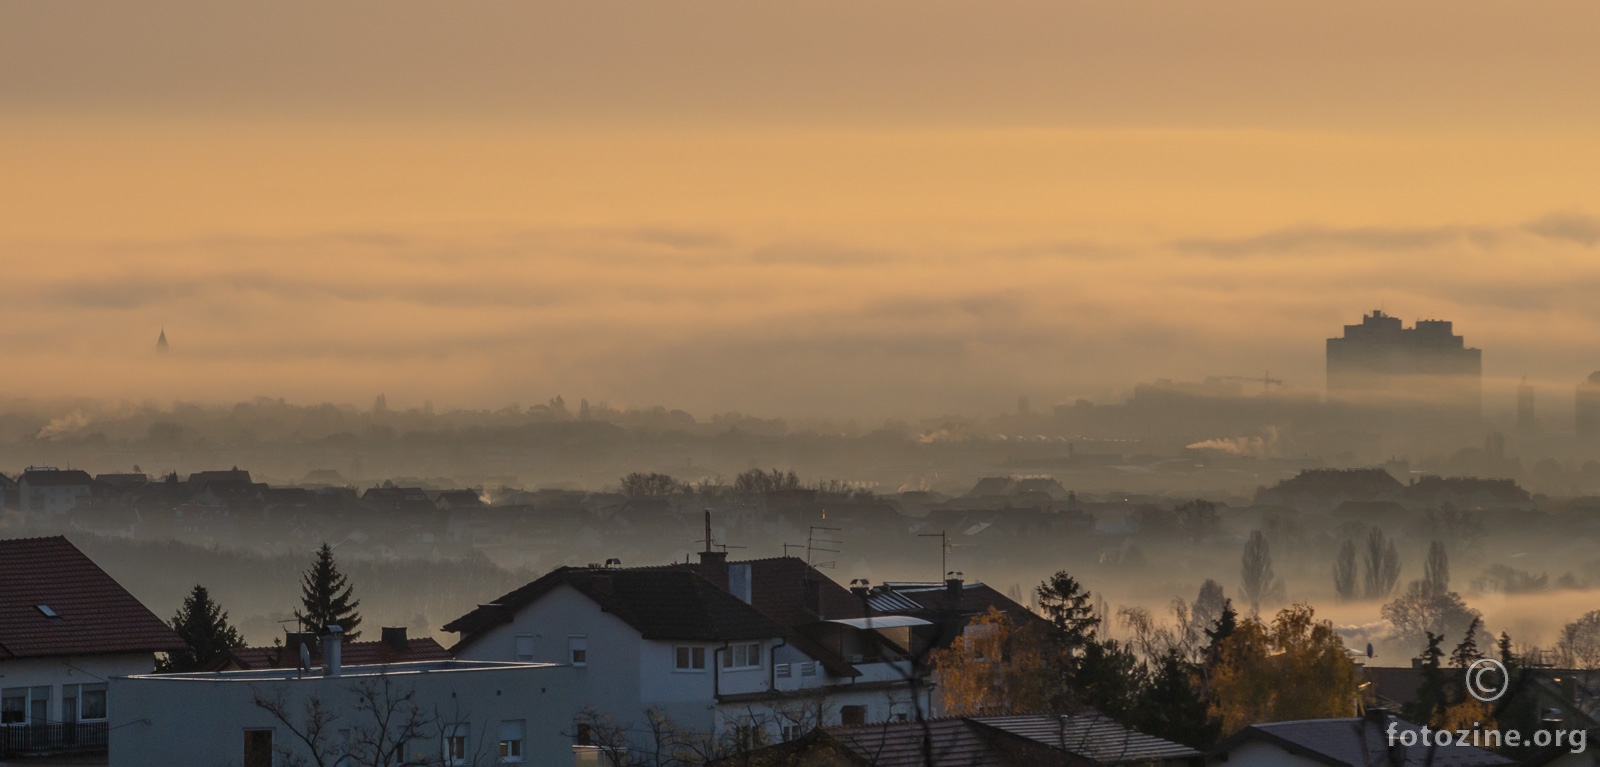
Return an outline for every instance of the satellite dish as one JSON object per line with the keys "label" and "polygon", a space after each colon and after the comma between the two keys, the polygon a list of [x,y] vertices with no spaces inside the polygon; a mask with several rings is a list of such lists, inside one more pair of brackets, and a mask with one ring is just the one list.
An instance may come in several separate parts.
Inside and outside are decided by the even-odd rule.
{"label": "satellite dish", "polygon": [[1374,651],[1373,644],[1369,642],[1366,646],[1366,655],[1368,659],[1374,657]]}
{"label": "satellite dish", "polygon": [[299,645],[300,667],[301,671],[309,673],[311,665],[310,651],[308,645],[303,642]]}

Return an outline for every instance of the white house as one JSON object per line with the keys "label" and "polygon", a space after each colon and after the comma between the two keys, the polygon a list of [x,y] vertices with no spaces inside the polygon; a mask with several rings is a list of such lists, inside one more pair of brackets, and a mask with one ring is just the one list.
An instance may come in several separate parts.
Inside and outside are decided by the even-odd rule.
{"label": "white house", "polygon": [[108,690],[108,681],[117,676],[151,673],[157,653],[185,648],[181,638],[62,536],[42,538],[0,540],[0,757],[67,753],[104,754],[106,749],[108,717],[120,704]]}
{"label": "white house", "polygon": [[87,472],[80,470],[63,470],[47,467],[30,467],[17,479],[20,510],[56,514],[62,514],[80,505],[87,505],[91,499],[93,480]]}
{"label": "white house", "polygon": [[[859,627],[860,617],[818,622],[830,627],[832,635],[811,635],[788,628],[749,604],[751,585],[747,579],[730,592],[689,568],[565,568],[556,570],[444,626],[462,635],[452,652],[462,659],[567,662],[574,666],[579,691],[571,714],[590,706],[619,723],[640,729],[649,708],[666,715],[682,730],[770,742],[795,738],[817,726],[908,718],[929,706],[928,691],[912,683],[916,673],[902,648],[877,629]],[[823,645],[828,636],[838,640],[833,649]]]}
{"label": "white house", "polygon": [[171,765],[237,765],[241,767],[280,767],[287,764],[423,764],[450,767],[483,767],[500,764],[573,765],[575,758],[569,702],[574,694],[574,669],[558,664],[495,663],[448,660],[380,665],[342,666],[336,650],[324,645],[322,669],[275,669],[130,676],[111,680],[111,691],[119,703],[112,716],[110,763],[113,767],[167,767]]}

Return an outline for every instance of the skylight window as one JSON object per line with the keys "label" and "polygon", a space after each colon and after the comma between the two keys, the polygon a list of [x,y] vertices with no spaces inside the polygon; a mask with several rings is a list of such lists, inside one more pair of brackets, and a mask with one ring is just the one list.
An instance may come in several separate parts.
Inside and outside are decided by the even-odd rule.
{"label": "skylight window", "polygon": [[39,604],[35,606],[37,610],[47,618],[56,619],[61,616],[49,606],[44,604]]}

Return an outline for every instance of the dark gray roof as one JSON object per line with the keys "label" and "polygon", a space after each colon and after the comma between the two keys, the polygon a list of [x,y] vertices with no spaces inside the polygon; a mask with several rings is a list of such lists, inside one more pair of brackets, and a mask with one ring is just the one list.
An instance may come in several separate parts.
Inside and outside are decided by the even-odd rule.
{"label": "dark gray roof", "polygon": [[1037,714],[984,717],[972,717],[972,721],[1087,758],[1101,764],[1110,765],[1159,760],[1194,758],[1203,755],[1198,750],[1127,728],[1098,713],[1087,713],[1074,716],[1060,716]]}
{"label": "dark gray roof", "polygon": [[[1352,718],[1301,720],[1252,725],[1239,732],[1213,750],[1213,755],[1224,755],[1245,742],[1256,740],[1272,743],[1290,753],[1328,765],[1358,767],[1389,764],[1387,726],[1391,720],[1399,726],[1397,732],[1421,730],[1419,726],[1391,716],[1385,717],[1374,713],[1367,718]],[[1468,746],[1428,747],[1418,738],[1417,745],[1403,748],[1405,752],[1404,767],[1486,767],[1514,764],[1511,760],[1483,749]]]}

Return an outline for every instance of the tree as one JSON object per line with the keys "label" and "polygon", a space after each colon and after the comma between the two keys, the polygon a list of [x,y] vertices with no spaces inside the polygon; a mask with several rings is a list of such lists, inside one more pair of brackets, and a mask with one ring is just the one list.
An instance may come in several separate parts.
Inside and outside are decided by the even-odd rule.
{"label": "tree", "polygon": [[1093,605],[1091,592],[1085,589],[1066,571],[1058,571],[1036,589],[1039,605],[1054,627],[1057,640],[1069,651],[1085,646],[1094,640],[1101,619],[1097,616]]}
{"label": "tree", "polygon": [[355,641],[360,635],[358,628],[362,620],[357,610],[361,602],[353,598],[353,587],[349,585],[347,577],[339,572],[330,546],[324,543],[318,551],[316,562],[303,574],[302,595],[302,608],[295,611],[295,617],[305,628],[320,632],[332,625],[340,626],[347,641]]}
{"label": "tree", "polygon": [[1208,640],[1208,646],[1205,651],[1205,666],[1208,673],[1213,670],[1221,662],[1226,642],[1233,634],[1237,628],[1238,613],[1232,606],[1231,599],[1224,603],[1223,610],[1212,626],[1205,629],[1205,634]]}
{"label": "tree", "polygon": [[1572,668],[1580,668],[1587,669],[1600,668],[1600,609],[1587,613],[1563,627],[1556,645],[1556,649],[1562,665]]}
{"label": "tree", "polygon": [[1224,732],[1232,733],[1252,723],[1305,719],[1351,717],[1359,695],[1359,673],[1330,621],[1317,621],[1310,605],[1298,604],[1282,609],[1269,625],[1256,617],[1245,618],[1222,644],[1221,660],[1213,673],[1211,688],[1217,714],[1224,722]]}
{"label": "tree", "polygon": [[757,469],[750,469],[736,476],[733,486],[734,495],[744,503],[755,503],[766,493],[801,489],[802,485],[794,471],[783,472],[775,468],[768,472]]}
{"label": "tree", "polygon": [[1421,668],[1423,680],[1413,699],[1402,707],[1402,715],[1409,720],[1415,722],[1433,723],[1448,704],[1447,696],[1441,662],[1444,653],[1441,647],[1444,635],[1426,631],[1427,645],[1421,656]]}
{"label": "tree", "polygon": [[1333,577],[1335,588],[1339,601],[1344,602],[1351,601],[1357,597],[1357,581],[1358,577],[1355,546],[1353,541],[1347,539],[1343,541],[1336,557],[1333,568]]}
{"label": "tree", "polygon": [[1405,593],[1382,607],[1380,613],[1392,626],[1391,639],[1399,643],[1405,651],[1413,651],[1424,644],[1426,634],[1455,635],[1464,633],[1482,614],[1466,605],[1457,592],[1436,593],[1422,580],[1412,581]]}
{"label": "tree", "polygon": [[1169,651],[1156,662],[1147,687],[1142,697],[1137,729],[1142,732],[1202,750],[1209,749],[1217,741],[1223,723],[1212,715],[1207,702],[1200,691],[1200,668],[1174,651]]}
{"label": "tree", "polygon": [[1377,599],[1386,597],[1393,591],[1399,580],[1401,569],[1401,562],[1394,542],[1387,540],[1380,528],[1372,527],[1369,532],[1364,560],[1366,566],[1364,583],[1366,598]]}
{"label": "tree", "polygon": [[1062,692],[1059,678],[1052,671],[1045,637],[1026,627],[1017,627],[1007,615],[991,607],[986,614],[975,616],[947,648],[933,651],[930,655],[931,666],[939,675],[939,688],[945,711],[952,715],[990,714],[1049,709],[1053,698]]}
{"label": "tree", "polygon": [[207,588],[197,584],[169,623],[177,634],[185,640],[188,649],[167,654],[156,663],[156,671],[162,673],[208,670],[232,649],[244,646],[245,642],[235,628],[228,623],[228,614],[210,598]]}
{"label": "tree", "polygon": [[1463,670],[1484,656],[1480,651],[1475,636],[1481,631],[1482,621],[1480,617],[1474,615],[1462,639],[1451,653],[1451,663],[1454,668]]}
{"label": "tree", "polygon": [[343,689],[351,697],[343,703],[329,703],[314,692],[293,703],[284,685],[278,685],[269,692],[260,688],[254,690],[253,704],[273,717],[289,737],[274,739],[275,763],[291,767],[440,767],[447,765],[483,765],[490,762],[486,739],[479,738],[477,752],[447,759],[442,751],[445,739],[458,724],[469,720],[471,715],[459,709],[445,715],[437,709],[427,710],[419,703],[414,689],[397,683],[394,677],[387,674],[359,679]]}
{"label": "tree", "polygon": [[621,478],[621,492],[630,499],[667,497],[684,489],[682,485],[669,475],[658,473],[645,473],[633,472]]}
{"label": "tree", "polygon": [[1241,570],[1243,597],[1250,603],[1252,614],[1257,613],[1263,600],[1280,599],[1283,594],[1283,584],[1274,574],[1269,543],[1263,533],[1258,530],[1253,531],[1245,546],[1241,559]]}
{"label": "tree", "polygon": [[1444,544],[1439,541],[1433,541],[1430,545],[1429,552],[1425,561],[1424,582],[1430,590],[1436,593],[1444,593],[1449,591],[1450,577],[1448,555]]}
{"label": "tree", "polygon": [[1191,607],[1192,620],[1201,631],[1208,631],[1222,617],[1224,610],[1231,609],[1229,601],[1221,584],[1209,578],[1203,582],[1196,600]]}

